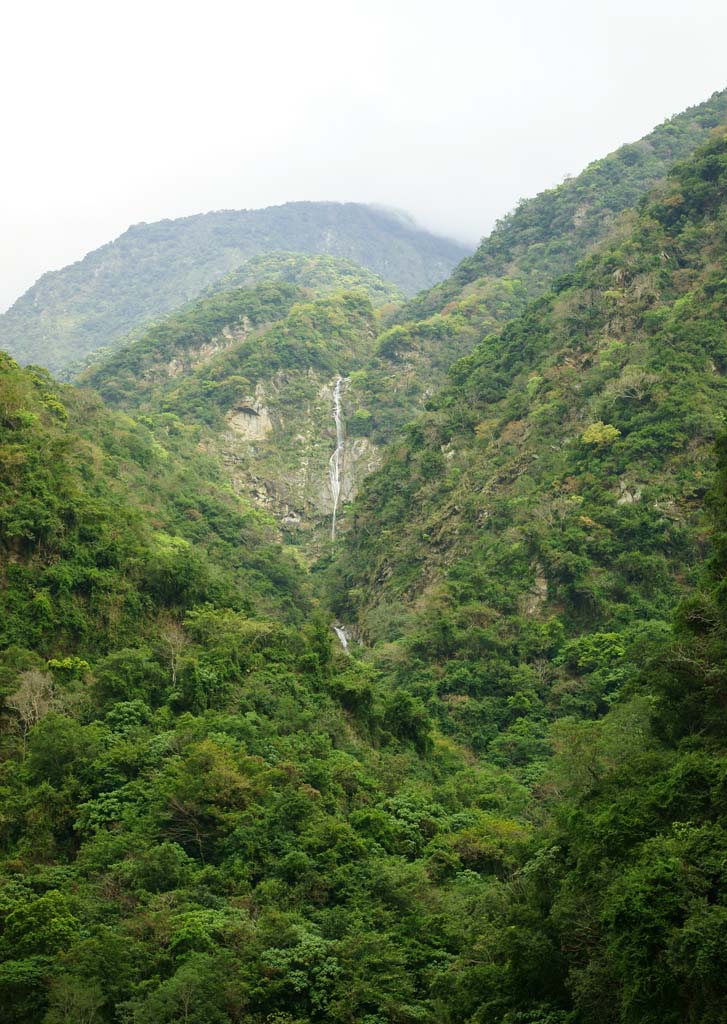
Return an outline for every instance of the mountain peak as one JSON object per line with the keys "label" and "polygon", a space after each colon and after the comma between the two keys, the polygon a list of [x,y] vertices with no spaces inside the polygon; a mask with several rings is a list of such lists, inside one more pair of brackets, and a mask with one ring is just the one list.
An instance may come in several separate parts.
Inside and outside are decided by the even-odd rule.
{"label": "mountain peak", "polygon": [[203,289],[250,258],[267,252],[285,250],[308,254],[325,253],[350,260],[374,272],[409,295],[442,280],[468,251],[464,245],[429,233],[397,215],[359,203],[298,201],[256,210],[221,210],[130,226],[123,234],[61,270],[44,274],[0,319],[0,346],[23,363],[40,363],[58,374],[98,348],[110,346],[120,337],[196,297]]}

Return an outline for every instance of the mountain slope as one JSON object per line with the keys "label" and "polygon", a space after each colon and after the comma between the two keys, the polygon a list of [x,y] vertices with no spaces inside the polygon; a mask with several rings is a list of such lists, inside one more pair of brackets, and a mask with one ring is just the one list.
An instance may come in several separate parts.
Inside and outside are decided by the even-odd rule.
{"label": "mountain slope", "polygon": [[[391,449],[359,501],[342,558],[321,560],[317,574],[372,647],[342,649],[310,598],[308,581],[268,518],[231,493],[217,462],[199,450],[231,412],[248,425],[263,413],[254,403],[279,386],[281,439],[326,383],[347,371],[347,406],[372,359],[399,369],[402,406],[418,371],[406,328],[375,337],[377,314],[364,291],[306,295],[298,280],[249,285],[205,296],[111,359],[114,374],[96,380],[121,402],[135,400],[139,418],[105,408],[96,395],[0,359],[0,1020],[4,1024],[602,1024],[723,1024],[726,992],[727,552],[727,134],[722,133],[686,162],[630,216],[619,236],[452,368],[447,386]],[[431,318],[425,355],[435,363],[445,317]],[[226,328],[241,330],[224,350],[210,352]]]}
{"label": "mountain slope", "polygon": [[[331,488],[330,460],[336,445],[333,392],[340,377],[346,442],[339,463],[342,503],[352,498],[363,477],[378,463],[377,451],[358,428],[363,420],[350,394],[352,372],[368,362],[377,332],[377,315],[365,291],[335,292],[327,297],[313,297],[290,283],[279,283],[215,292],[150,329],[138,340],[87,371],[82,379],[115,405],[142,414],[152,430],[165,428],[171,416],[190,426],[205,449],[219,459],[234,489],[274,513],[292,539],[300,527],[311,541],[328,533],[334,498]],[[356,280],[347,272],[343,281]]]}
{"label": "mountain slope", "polygon": [[328,532],[333,505],[329,462],[336,444],[333,414],[335,381],[341,376],[346,443],[340,457],[341,503],[351,500],[363,476],[377,464],[376,448],[366,438],[369,416],[361,406],[372,402],[357,394],[348,376],[369,361],[380,320],[371,302],[387,303],[395,293],[374,275],[346,261],[329,257],[276,254],[256,259],[222,280],[209,294],[156,324],[85,372],[80,378],[115,406],[142,414],[152,427],[174,415],[198,431],[199,443],[221,460],[233,488],[274,513],[293,539],[299,528],[322,536]]}
{"label": "mountain slope", "polygon": [[0,649],[17,644],[40,652],[87,656],[125,646],[130,638],[144,636],[163,615],[179,615],[194,604],[215,600],[242,609],[295,617],[308,606],[305,582],[295,563],[280,550],[271,521],[231,493],[214,462],[198,454],[193,440],[178,429],[159,430],[154,437],[146,426],[104,408],[95,394],[56,384],[43,370],[22,371],[4,354],[0,387],[2,475],[0,479],[0,565],[3,577]]}
{"label": "mountain slope", "polygon": [[352,382],[349,398],[370,413],[370,437],[378,444],[389,442],[426,402],[444,383],[448,367],[458,358],[470,352],[485,336],[502,328],[517,316],[562,273],[573,269],[578,259],[628,228],[628,211],[655,183],[664,178],[675,161],[689,155],[715,127],[727,121],[727,90],[665,122],[637,143],[625,146],[561,185],[520,204],[516,211],[504,218],[473,255],[462,262],[447,280],[420,294],[387,317],[388,330],[381,335],[373,357]]}
{"label": "mountain slope", "polygon": [[259,210],[217,212],[130,227],[123,235],[62,270],[47,273],[0,318],[0,346],[25,363],[35,362],[57,371],[68,368],[90,352],[109,345],[129,331],[197,296],[203,289],[253,256],[278,250],[335,255],[363,265],[410,294],[443,278],[466,252],[466,247],[419,229],[399,217],[362,204],[308,203],[302,202]]}
{"label": "mountain slope", "polygon": [[197,300],[170,314],[164,319],[128,337],[111,353],[99,353],[94,364],[81,374],[82,381],[95,388],[112,404],[131,409],[153,400],[151,393],[155,385],[203,367],[216,354],[227,350],[287,315],[294,304],[344,292],[362,291],[378,306],[391,302],[401,293],[375,275],[345,260],[327,256],[307,256],[291,253],[277,253],[254,258],[219,281]]}
{"label": "mountain slope", "polygon": [[707,138],[711,130],[727,123],[727,93],[727,89],[714,94],[710,99],[667,120],[637,142],[625,145],[554,188],[520,202],[515,210],[500,220],[491,234],[484,239],[473,255],[465,258],[447,280],[416,297],[399,312],[398,321],[414,320],[443,310],[449,302],[469,296],[470,303],[475,302],[478,294],[507,279],[520,284],[524,303],[542,293],[556,277],[569,270],[611,231],[620,213],[632,207],[663,178],[674,163],[687,157]]}
{"label": "mountain slope", "polygon": [[[602,720],[559,722],[544,746],[556,755],[528,789],[492,763],[467,757],[433,730],[420,701],[350,656],[333,653],[323,622],[286,621],[220,605],[236,588],[203,593],[205,604],[183,611],[176,584],[154,594],[149,619],[118,635],[114,616],[95,619],[96,634],[74,649],[39,601],[20,634],[0,637],[0,979],[2,1024],[111,1024],[124,1019],[140,1024],[292,1024],[484,1024],[720,1024],[723,1016],[727,823],[724,812],[727,499],[727,445],[721,441],[722,472],[710,498],[718,527],[708,575],[681,613],[675,636],[665,625],[654,661],[637,649],[627,657],[602,643],[570,653],[584,661],[599,655],[632,681]],[[0,563],[4,571],[51,569],[63,593],[79,561],[105,554],[91,586],[107,591],[110,566],[132,584],[146,576],[142,544],[126,547],[127,537],[148,538],[159,525],[136,515],[146,452],[144,427],[94,406],[89,396],[4,362],[0,397],[3,473],[15,486],[0,493],[4,528],[11,508],[30,507],[45,473],[53,473],[57,505],[36,503],[36,511],[64,512],[62,527],[46,518],[39,532],[3,530]],[[156,495],[155,515],[163,514],[174,487]],[[88,458],[91,442],[76,433],[83,423],[101,446]],[[209,518],[190,519],[203,545]]]}
{"label": "mountain slope", "polygon": [[[363,475],[377,465],[381,446],[391,441],[441,387],[452,362],[471,351],[489,332],[498,331],[525,309],[532,296],[542,291],[558,270],[573,266],[577,257],[610,233],[629,231],[629,218],[623,207],[642,195],[647,186],[666,172],[676,154],[690,151],[727,112],[727,91],[669,121],[634,146],[626,146],[563,185],[524,204],[485,241],[475,255],[461,264],[448,281],[370,325],[379,334],[373,346],[362,336],[339,339],[342,357],[335,372],[347,376],[342,397],[348,461],[344,501],[354,498]],[[264,398],[245,391],[243,406],[273,409],[270,434],[266,439],[236,437],[222,425],[225,437],[221,447],[235,486],[249,493],[284,520],[309,525],[330,512],[331,502],[327,480],[326,444],[331,445],[331,406],[335,374],[327,379],[298,356],[296,366],[304,365],[317,381],[319,399],[287,400],[269,373],[265,382],[256,371],[254,387],[262,387]],[[239,358],[219,358],[208,371],[201,361],[194,371],[198,379],[194,396],[180,380],[170,406],[170,386],[158,374],[150,374],[138,360],[139,342],[96,368],[87,379],[111,401],[137,407],[140,400],[210,424],[226,412],[213,397],[228,393],[221,386],[225,372],[245,376],[250,346]],[[214,286],[220,288],[273,277],[313,289],[315,295],[332,287],[363,286],[381,302],[385,295],[353,268],[336,263],[305,263],[305,257],[278,255],[255,259]],[[167,352],[162,328],[148,331],[144,346]],[[236,327],[231,323],[212,347],[233,349]],[[419,311],[442,306],[443,296],[448,299],[442,310],[417,321],[406,319]],[[274,407],[285,407],[286,428],[280,431],[283,420]],[[174,374],[184,374],[184,367],[172,360]],[[286,328],[292,339],[296,328],[289,322]],[[190,328],[188,345],[197,333]]]}
{"label": "mountain slope", "polygon": [[497,759],[524,765],[536,757],[547,720],[574,711],[595,714],[616,697],[622,681],[618,653],[658,631],[689,579],[688,565],[700,552],[700,500],[713,469],[712,441],[723,424],[727,381],[724,266],[727,255],[727,141],[722,134],[672,174],[662,193],[643,204],[628,235],[583,263],[519,318],[452,368],[449,385],[387,455],[381,470],[368,480],[356,505],[345,549],[330,578],[338,594],[336,611],[380,646],[381,665],[428,702],[447,728]]}
{"label": "mountain slope", "polygon": [[276,544],[267,518],[232,496],[179,418],[167,417],[166,436],[107,408],[90,392],[55,383],[44,371],[21,369],[4,355],[0,367],[0,760],[0,1020],[5,1024],[133,1021],[140,1024],[306,1021],[436,1020],[429,975],[450,943],[441,911],[440,867],[460,847],[466,864],[497,873],[510,864],[527,836],[523,789],[497,770],[470,765],[453,747],[435,738],[420,702],[387,692],[365,666],[335,647],[328,623],[313,613],[302,570]]}

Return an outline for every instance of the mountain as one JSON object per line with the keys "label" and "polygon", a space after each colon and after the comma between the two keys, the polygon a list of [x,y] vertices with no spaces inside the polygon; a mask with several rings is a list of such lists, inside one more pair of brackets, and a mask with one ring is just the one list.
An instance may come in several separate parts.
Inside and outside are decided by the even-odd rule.
{"label": "mountain", "polygon": [[[489,281],[469,307],[467,284],[451,309],[395,324],[386,286],[347,262],[287,254],[266,255],[104,355],[76,387],[1,356],[0,361],[0,1024],[681,1024],[723,1024],[727,933],[727,672],[727,132],[723,127],[637,202],[594,249],[524,305],[513,281]],[[364,479],[333,543],[321,492],[342,442],[336,469],[344,491],[348,456],[364,441],[381,466]],[[308,534],[280,513],[307,500]]]}
{"label": "mountain", "polygon": [[[169,415],[164,430],[105,408],[93,392],[59,384],[38,368],[21,369],[5,355],[0,366],[0,612],[0,1021],[16,1024],[132,1020],[142,1024],[239,1021],[424,1019],[435,1009],[426,976],[449,942],[438,906],[440,865],[462,850],[468,864],[508,863],[527,835],[523,790],[496,769],[471,765],[463,754],[435,740],[421,702],[385,690],[366,666],[335,643],[328,621],[313,606],[308,580],[293,554],[280,548],[270,519],[233,495],[180,419]],[[493,828],[497,838],[478,851]]]}
{"label": "mountain", "polygon": [[339,378],[345,410],[347,442],[339,464],[341,503],[351,500],[362,478],[378,464],[377,449],[364,437],[355,437],[357,421],[348,397],[349,376],[371,353],[377,332],[377,313],[364,289],[337,293],[315,299],[292,284],[280,283],[216,292],[147,331],[143,337],[89,370],[82,378],[112,404],[142,414],[152,430],[165,427],[172,417],[195,432],[201,447],[218,458],[234,489],[275,515],[292,540],[299,530],[327,536],[334,503],[329,462],[336,446],[334,395]]}
{"label": "mountain", "polygon": [[[725,765],[725,398],[727,394],[727,134],[722,130],[641,204],[618,238],[582,262],[521,316],[452,368],[449,384],[387,454],[380,470],[365,482],[341,550],[327,573],[337,615],[370,647],[366,658],[388,687],[422,701],[442,732],[513,775],[533,792],[531,814],[542,822],[534,844],[504,886],[480,890],[458,931],[464,944],[441,979],[442,1020],[585,1024],[720,1021],[725,993],[721,947],[727,911],[725,806],[716,780]],[[706,579],[700,569],[714,516],[718,530]]]}
{"label": "mountain", "polygon": [[610,237],[629,230],[630,208],[667,174],[676,161],[689,155],[716,128],[727,121],[727,89],[659,126],[638,142],[623,147],[557,187],[519,204],[516,210],[502,219],[472,256],[462,260],[450,277],[396,309],[386,319],[372,359],[353,380],[348,399],[369,413],[370,440],[380,445],[391,441],[445,382],[447,369],[456,359],[469,353],[488,334],[500,331],[565,272]]}
{"label": "mountain", "polygon": [[196,297],[205,288],[256,255],[278,251],[328,254],[354,261],[411,294],[443,278],[467,252],[466,247],[423,231],[396,215],[363,204],[299,202],[259,210],[221,211],[130,227],[123,235],[62,270],[47,273],[0,317],[0,345],[23,363],[39,363],[56,372],[68,369],[96,349],[108,346],[130,331]]}
{"label": "mountain", "polygon": [[628,232],[582,263],[498,335],[492,335],[451,369],[449,385],[429,402],[429,408],[388,451],[380,470],[366,481],[331,578],[338,595],[334,610],[380,648],[383,668],[428,702],[445,729],[499,762],[530,763],[554,715],[603,713],[623,682],[618,653],[658,633],[690,579],[690,564],[699,560],[703,536],[702,501],[714,469],[713,441],[723,427],[727,379],[727,330],[725,322],[727,139],[720,133],[695,158],[675,168],[663,188],[642,203]]}
{"label": "mountain", "polygon": [[507,282],[520,288],[522,310],[525,303],[541,294],[557,276],[568,271],[616,227],[620,213],[633,207],[647,191],[663,178],[674,163],[690,155],[713,131],[727,122],[727,89],[714,93],[710,99],[666,120],[637,142],[627,144],[557,186],[534,197],[522,200],[515,210],[503,217],[471,256],[464,258],[450,277],[414,298],[399,314],[399,320],[414,320],[445,310],[451,301],[466,299],[470,306]]}
{"label": "mountain", "polygon": [[[489,333],[501,331],[563,268],[572,269],[578,257],[609,236],[629,230],[627,206],[668,170],[677,154],[691,150],[727,113],[727,90],[665,123],[636,145],[623,147],[571,180],[523,205],[502,223],[473,256],[459,265],[448,280],[400,307],[384,305],[396,296],[355,266],[333,258],[283,254],[259,256],[213,285],[218,291],[268,282],[285,282],[305,288],[315,305],[317,296],[363,288],[383,310],[377,317],[367,313],[365,331],[344,316],[337,321],[330,303],[318,311],[327,354],[322,359],[308,327],[313,306],[304,317],[287,316],[282,327],[290,350],[287,357],[271,359],[266,373],[266,333],[254,315],[242,333],[234,312],[242,298],[231,297],[229,323],[210,316],[210,299],[183,309],[92,369],[84,379],[120,407],[172,412],[188,421],[205,425],[203,442],[222,459],[234,488],[273,512],[291,535],[310,548],[313,538],[320,540],[334,504],[328,470],[333,448],[333,393],[338,375],[344,378],[340,393],[344,434],[342,506],[355,497],[363,477],[380,463],[380,452],[444,385],[450,364],[468,353]],[[224,385],[225,374],[239,381],[238,395]],[[434,308],[440,310],[415,321],[410,316]],[[211,333],[199,334],[200,321],[209,321]],[[174,334],[179,353],[173,356],[168,341]],[[307,386],[301,390],[300,370],[307,371]],[[265,421],[264,436],[254,431]]]}
{"label": "mountain", "polygon": [[369,361],[379,329],[379,314],[373,304],[389,303],[398,293],[367,271],[331,257],[286,254],[262,257],[227,277],[208,294],[150,328],[82,374],[82,381],[96,389],[109,404],[144,415],[148,423],[166,423],[172,415],[198,430],[199,443],[219,458],[234,488],[274,514],[292,538],[297,532],[327,534],[333,509],[330,468],[335,441],[334,390],[340,376],[347,442],[340,460],[341,504],[351,500],[363,476],[378,464],[377,447],[364,436],[368,415],[350,400],[351,374]]}

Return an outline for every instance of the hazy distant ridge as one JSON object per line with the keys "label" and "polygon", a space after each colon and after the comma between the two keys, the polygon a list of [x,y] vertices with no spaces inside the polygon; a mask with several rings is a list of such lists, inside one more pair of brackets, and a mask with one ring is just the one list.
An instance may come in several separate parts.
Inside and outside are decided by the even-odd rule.
{"label": "hazy distant ridge", "polygon": [[326,253],[352,260],[396,285],[410,295],[444,278],[469,250],[464,246],[417,228],[398,215],[357,203],[299,202],[258,210],[220,211],[129,227],[119,238],[88,254],[82,261],[42,276],[0,319],[0,346],[24,363],[40,363],[57,372],[135,328],[195,297],[202,289],[258,253],[282,249],[306,253]]}

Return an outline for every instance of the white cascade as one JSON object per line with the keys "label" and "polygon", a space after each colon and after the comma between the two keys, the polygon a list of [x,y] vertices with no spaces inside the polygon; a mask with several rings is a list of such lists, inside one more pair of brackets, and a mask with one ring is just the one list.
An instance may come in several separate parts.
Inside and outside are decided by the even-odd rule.
{"label": "white cascade", "polygon": [[333,506],[332,512],[331,539],[335,541],[337,512],[341,488],[341,470],[345,440],[342,413],[342,405],[341,401],[343,378],[338,377],[333,391],[334,407],[334,419],[336,427],[336,448],[329,460],[329,477]]}
{"label": "white cascade", "polygon": [[348,653],[348,639],[344,628],[334,624],[332,628],[337,636],[340,643],[344,651]]}

